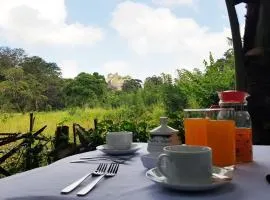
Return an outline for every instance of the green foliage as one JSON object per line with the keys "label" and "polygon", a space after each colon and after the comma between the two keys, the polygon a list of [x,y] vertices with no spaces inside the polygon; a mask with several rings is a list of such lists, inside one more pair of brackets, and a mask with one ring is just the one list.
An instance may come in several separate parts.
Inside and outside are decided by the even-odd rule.
{"label": "green foliage", "polygon": [[[195,69],[191,70],[179,69],[175,79],[169,74],[163,73],[158,76],[147,77],[144,82],[130,77],[121,77],[117,75],[110,75],[106,82],[105,77],[97,73],[81,73],[73,79],[62,79],[60,68],[54,63],[50,63],[37,56],[30,57],[21,49],[11,49],[7,47],[0,47],[0,120],[1,132],[27,132],[28,117],[22,113],[30,111],[37,111],[39,116],[37,123],[49,125],[45,133],[50,136],[54,133],[56,125],[66,125],[71,127],[73,123],[78,123],[85,127],[86,145],[93,149],[97,146],[104,143],[107,131],[130,131],[134,133],[134,142],[147,142],[150,130],[159,125],[159,117],[164,116],[169,117],[169,125],[179,130],[179,136],[184,142],[183,113],[183,108],[205,108],[218,103],[217,91],[233,89],[235,85],[234,70],[234,55],[231,49],[225,52],[222,58],[215,60],[210,52],[208,61],[204,61],[204,70]],[[38,167],[44,149],[38,144],[34,144],[26,153],[32,158],[31,162]],[[12,167],[17,168],[16,159],[10,161]],[[99,120],[94,128],[93,119]],[[41,111],[53,111],[51,112],[39,112]]]}
{"label": "green foliage", "polygon": [[[231,49],[225,52],[222,58],[215,60],[211,53],[208,60],[204,61],[204,70],[200,70],[196,68],[192,70],[178,69],[178,75],[174,80],[170,74],[163,73],[159,76],[147,77],[142,85],[142,80],[134,79],[132,77],[114,78],[113,74],[108,77],[108,83],[106,82],[105,77],[97,73],[81,73],[73,79],[65,79],[61,78],[61,72],[59,67],[54,63],[49,63],[37,56],[31,57],[26,55],[22,49],[11,49],[7,47],[0,47],[0,110],[3,112],[12,112],[43,111],[65,109],[69,113],[59,118],[56,123],[62,124],[74,122],[78,122],[82,119],[93,117],[104,120],[108,124],[102,128],[106,128],[109,124],[109,129],[125,128],[139,133],[144,132],[147,128],[142,123],[146,123],[148,127],[153,127],[157,125],[160,116],[169,116],[171,125],[183,132],[182,115],[183,108],[204,108],[218,103],[218,91],[233,89],[235,85],[234,78],[234,55]],[[88,113],[87,108],[100,108],[107,110],[106,114],[96,114]],[[141,141],[145,139],[144,133],[142,136],[136,135],[137,139]],[[117,87],[111,87],[112,80]],[[102,140],[102,138],[97,138],[96,143]],[[112,120],[112,125],[108,122]],[[138,125],[141,129],[137,130]]]}
{"label": "green foliage", "polygon": [[4,105],[11,104],[12,108],[17,109],[21,112],[24,111],[24,110],[27,105],[29,100],[31,99],[30,94],[30,89],[29,85],[25,79],[24,72],[21,68],[10,68],[6,70],[5,70],[3,74],[3,76],[5,80],[1,82],[0,83],[0,89],[2,97],[1,100],[2,100],[1,105]]}
{"label": "green foliage", "polygon": [[6,70],[20,65],[23,61],[26,55],[23,49],[12,49],[8,47],[0,47],[0,80],[4,80],[3,74],[5,71]]}
{"label": "green foliage", "polygon": [[167,111],[167,113],[173,113],[181,111],[186,107],[187,103],[186,104],[187,100],[186,97],[179,87],[176,85],[165,85],[164,88],[164,104]]}
{"label": "green foliage", "polygon": [[157,76],[147,77],[144,83],[144,88],[142,92],[142,97],[145,105],[148,106],[149,106],[162,103],[163,95],[163,79],[159,76]]}
{"label": "green foliage", "polygon": [[64,91],[66,99],[67,106],[69,107],[74,106],[78,106],[82,107],[84,106],[93,107],[98,104],[98,100],[102,100],[104,98],[106,91],[107,87],[106,83],[105,78],[97,73],[89,74],[85,73],[81,73],[73,80],[69,81],[69,83],[65,86]]}
{"label": "green foliage", "polygon": [[122,81],[122,90],[117,90],[120,88],[114,88],[110,85],[112,80],[116,81],[111,74],[108,78],[109,82],[107,83],[104,76],[97,73],[90,74],[86,73],[81,73],[73,79],[65,79],[61,78],[61,72],[59,67],[54,63],[50,63],[37,56],[30,57],[25,54],[24,50],[20,49],[11,49],[7,47],[0,47],[0,110],[8,112],[47,111],[59,109],[76,107],[87,108],[102,107],[108,109],[112,108],[115,109],[123,107],[128,110],[126,116],[129,117],[142,115],[156,105],[165,108],[167,115],[173,113],[181,113],[182,109],[186,107],[196,108],[197,107],[208,107],[213,104],[217,104],[218,100],[217,91],[225,90],[234,88],[234,61],[233,52],[231,49],[224,53],[224,57],[217,60],[215,60],[210,52],[208,61],[204,61],[205,67],[203,71],[195,68],[191,71],[183,69],[178,70],[178,75],[174,81],[170,74],[163,73],[159,76],[154,76],[146,78],[143,84],[141,80],[125,77],[119,82],[120,86]]}
{"label": "green foliage", "polygon": [[229,50],[224,54],[224,58],[219,59],[215,61],[210,53],[209,62],[204,61],[205,65],[205,72],[203,72],[198,69],[194,69],[193,71],[183,70],[178,70],[178,76],[176,80],[176,83],[187,98],[189,108],[190,107],[208,107],[214,104],[218,104],[218,99],[217,92],[225,90],[233,89],[235,84],[234,79],[234,69],[233,52]]}
{"label": "green foliage", "polygon": [[1,92],[0,96],[1,110],[10,112],[11,111],[23,112],[35,110],[34,111],[46,110],[47,108],[58,109],[63,107],[60,98],[56,98],[61,96],[61,83],[62,79],[60,77],[61,74],[60,69],[55,63],[48,63],[41,58],[36,56],[32,57],[28,57],[22,49],[11,49],[7,47],[0,47],[0,88]]}
{"label": "green foliage", "polygon": [[109,132],[114,132],[125,131],[132,132],[133,134],[133,141],[140,142],[147,142],[147,141],[149,137],[149,132],[148,128],[149,128],[148,124],[146,122],[140,121],[141,122],[127,120],[119,121],[116,122],[112,120],[104,120],[97,123],[95,128],[92,128],[87,131],[85,130],[84,129],[85,133],[84,135],[89,147],[93,149],[97,146],[105,143],[106,134]]}
{"label": "green foliage", "polygon": [[122,86],[122,90],[125,92],[136,92],[140,87],[141,89],[141,85],[142,81],[138,79],[128,79],[126,80],[125,80]]}
{"label": "green foliage", "polygon": [[[131,126],[128,122],[137,125],[142,122],[146,123],[149,127],[153,127],[157,125],[160,116],[168,116],[173,127],[179,129],[183,136],[182,111],[185,108],[205,108],[218,103],[218,91],[233,89],[235,85],[234,70],[234,56],[232,48],[225,52],[223,57],[215,60],[211,53],[208,60],[204,60],[204,69],[200,70],[196,68],[192,70],[178,69],[178,75],[174,80],[170,74],[163,73],[159,76],[147,77],[142,85],[142,80],[134,79],[131,77],[121,77],[117,74],[109,76],[106,83],[105,77],[97,73],[90,74],[86,73],[81,73],[73,79],[65,79],[61,78],[61,72],[59,67],[54,63],[49,63],[39,57],[35,56],[31,57],[26,55],[22,49],[11,49],[7,47],[0,47],[0,111],[6,112],[49,111],[53,110],[66,109],[67,112],[63,111],[63,116],[59,116],[54,124],[78,123],[82,120],[88,119],[93,117],[104,120],[113,120],[111,128],[120,126],[118,123],[129,120],[126,124]],[[100,113],[92,113],[86,108],[102,108]],[[9,121],[4,116],[3,118],[4,122]],[[91,123],[86,127],[92,127]],[[141,140],[140,136],[136,136]],[[112,82],[115,87],[112,87]],[[97,139],[97,142],[102,140]]]}
{"label": "green foliage", "polygon": [[144,88],[147,89],[156,88],[163,84],[163,79],[159,76],[154,76],[150,77],[147,77],[145,80],[144,84]]}
{"label": "green foliage", "polygon": [[[6,156],[6,153],[10,155],[4,159],[6,160],[0,165],[7,170],[10,174],[14,174],[20,172],[21,172],[43,166],[48,164],[47,160],[48,154],[48,145],[47,145],[50,140],[50,139],[45,137],[41,134],[39,134],[38,139],[33,133],[29,132],[22,134],[20,134],[21,138],[16,141],[10,142],[3,146],[0,146],[0,150],[4,150],[2,155],[0,151],[0,155]],[[0,176],[1,178],[1,173]]]}
{"label": "green foliage", "polygon": [[107,96],[106,94],[105,101],[107,102],[107,106],[105,103],[105,106],[110,107],[114,109],[119,108],[122,104],[121,92],[120,91],[116,91],[110,90],[112,91],[108,91]]}

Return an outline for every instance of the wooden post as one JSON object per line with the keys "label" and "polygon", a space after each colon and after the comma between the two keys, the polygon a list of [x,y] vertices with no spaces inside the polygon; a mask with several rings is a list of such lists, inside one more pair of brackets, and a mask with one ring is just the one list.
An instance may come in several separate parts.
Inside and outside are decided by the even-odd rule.
{"label": "wooden post", "polygon": [[76,139],[77,134],[76,133],[76,126],[75,128],[76,124],[74,122],[73,124],[73,138],[74,146],[76,147],[77,146]]}
{"label": "wooden post", "polygon": [[59,147],[60,146],[64,146],[68,145],[69,139],[69,127],[67,126],[57,126],[57,128],[55,134],[55,148]]}
{"label": "wooden post", "polygon": [[30,113],[30,125],[29,132],[32,133],[33,131],[34,123],[35,119],[33,113]]}
{"label": "wooden post", "polygon": [[25,141],[29,141],[28,142],[26,145],[25,160],[25,168],[26,170],[30,170],[32,167],[32,138],[33,140],[32,135],[34,124],[34,117],[33,113],[30,113],[30,123],[28,139]]}
{"label": "wooden post", "polygon": [[94,129],[97,129],[98,123],[98,119],[95,118],[94,121]]}
{"label": "wooden post", "polygon": [[248,91],[250,95],[248,99],[248,110],[251,116],[252,122],[253,139],[253,143],[259,145],[270,145],[270,78],[270,26],[269,22],[270,14],[270,0],[261,0],[254,3],[248,3],[248,10],[246,22],[245,39],[245,48],[246,64],[248,75]]}
{"label": "wooden post", "polygon": [[244,65],[244,57],[242,49],[242,42],[241,37],[239,24],[237,14],[235,7],[235,3],[234,0],[226,0],[226,4],[230,22],[232,35],[233,44],[235,57],[235,67],[236,85],[236,89],[240,91],[245,91],[247,90],[246,81],[246,71]]}

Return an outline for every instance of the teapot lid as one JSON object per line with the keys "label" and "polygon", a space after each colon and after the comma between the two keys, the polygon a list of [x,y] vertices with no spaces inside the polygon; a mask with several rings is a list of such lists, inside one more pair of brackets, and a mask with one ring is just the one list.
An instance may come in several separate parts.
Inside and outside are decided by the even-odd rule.
{"label": "teapot lid", "polygon": [[174,133],[178,133],[178,130],[171,127],[167,125],[168,121],[168,118],[166,117],[160,117],[160,126],[157,127],[150,131],[150,134],[153,135],[172,135]]}

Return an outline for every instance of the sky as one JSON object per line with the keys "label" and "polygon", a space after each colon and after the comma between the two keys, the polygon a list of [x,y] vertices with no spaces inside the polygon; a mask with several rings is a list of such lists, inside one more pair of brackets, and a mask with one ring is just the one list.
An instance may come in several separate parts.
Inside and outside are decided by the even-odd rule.
{"label": "sky", "polygon": [[[40,56],[48,62],[55,62],[61,69],[63,78],[73,78],[81,72],[93,73],[97,72],[105,76],[110,73],[117,73],[124,76],[126,75],[143,80],[147,77],[164,73],[175,75],[177,69],[189,69],[198,68],[203,70],[203,60],[208,58],[210,50],[215,58],[220,58],[229,47],[226,38],[231,36],[230,27],[226,8],[225,0],[0,0],[0,46],[8,46],[12,48],[23,48],[29,56]],[[244,26],[245,5],[239,4],[237,9],[241,30]]]}

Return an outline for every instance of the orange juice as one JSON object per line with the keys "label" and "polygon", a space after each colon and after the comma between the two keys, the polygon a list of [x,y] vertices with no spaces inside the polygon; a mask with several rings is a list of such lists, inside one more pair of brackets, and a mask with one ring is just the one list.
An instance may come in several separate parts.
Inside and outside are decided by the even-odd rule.
{"label": "orange juice", "polygon": [[195,145],[206,146],[207,144],[207,125],[208,119],[200,118],[186,118],[184,119],[185,137],[185,143],[189,145]]}
{"label": "orange juice", "polygon": [[252,132],[251,128],[236,128],[236,161],[237,163],[250,162],[253,160],[252,141]]}
{"label": "orange juice", "polygon": [[226,166],[234,165],[236,161],[236,155],[235,150],[236,152],[235,143],[236,134],[235,129],[235,122],[232,120],[210,120],[208,121],[207,130],[207,146],[211,147],[212,149],[213,164],[217,166],[223,167]]}

